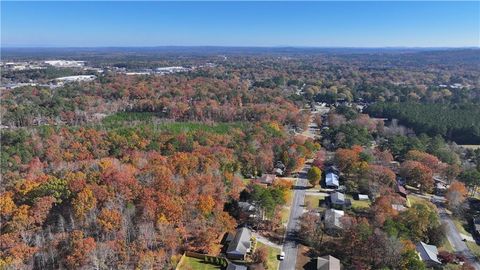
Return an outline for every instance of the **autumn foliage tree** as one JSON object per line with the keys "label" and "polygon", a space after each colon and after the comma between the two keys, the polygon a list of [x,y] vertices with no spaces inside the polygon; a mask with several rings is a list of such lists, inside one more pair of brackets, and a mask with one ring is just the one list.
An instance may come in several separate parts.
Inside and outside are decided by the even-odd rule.
{"label": "autumn foliage tree", "polygon": [[447,204],[450,210],[451,210],[456,213],[457,213],[461,210],[461,206],[462,206],[467,197],[468,192],[467,189],[463,183],[456,181],[449,186],[449,187],[446,193]]}
{"label": "autumn foliage tree", "polygon": [[408,160],[403,162],[401,166],[400,172],[401,176],[405,178],[408,184],[419,188],[421,192],[431,192],[433,189],[434,183],[432,170],[423,163],[416,161]]}
{"label": "autumn foliage tree", "polygon": [[84,266],[88,263],[92,261],[91,254],[95,249],[96,245],[95,240],[91,237],[85,237],[83,232],[79,231],[73,231],[70,237],[69,242],[69,246],[68,248],[69,252],[66,258],[66,263],[69,268],[79,268]]}
{"label": "autumn foliage tree", "polygon": [[317,167],[316,166],[312,166],[307,173],[307,178],[312,186],[314,186],[318,184],[321,178],[322,174],[321,170]]}
{"label": "autumn foliage tree", "polygon": [[262,264],[265,268],[267,267],[268,259],[268,251],[266,247],[262,246],[259,247],[258,246],[253,254],[252,258],[255,263]]}

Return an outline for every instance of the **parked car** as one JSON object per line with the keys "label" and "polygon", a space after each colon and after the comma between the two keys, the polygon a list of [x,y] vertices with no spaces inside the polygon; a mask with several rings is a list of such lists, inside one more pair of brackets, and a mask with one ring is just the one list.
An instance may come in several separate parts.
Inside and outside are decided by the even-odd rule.
{"label": "parked car", "polygon": [[284,260],[285,256],[285,252],[283,251],[282,250],[279,256],[279,260]]}

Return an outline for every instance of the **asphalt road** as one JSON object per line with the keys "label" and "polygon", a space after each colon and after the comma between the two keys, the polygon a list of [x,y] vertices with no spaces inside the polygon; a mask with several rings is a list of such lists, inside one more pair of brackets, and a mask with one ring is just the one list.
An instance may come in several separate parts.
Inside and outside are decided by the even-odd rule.
{"label": "asphalt road", "polygon": [[[307,187],[310,185],[306,177],[306,173],[310,168],[312,166],[305,164],[302,171],[296,181],[293,199],[289,219],[287,224],[284,242],[282,250],[285,252],[285,259],[279,263],[279,270],[294,270],[296,264],[298,249],[298,244],[296,234],[299,229],[299,217],[305,212],[305,205],[304,201]],[[316,112],[311,113],[309,126],[312,124],[314,115],[318,113],[323,114],[328,113],[329,108],[318,107]],[[315,130],[310,127],[301,134],[311,138],[316,138]]]}
{"label": "asphalt road", "polygon": [[294,193],[289,220],[287,224],[285,239],[283,246],[283,250],[285,253],[285,259],[280,262],[279,270],[291,270],[295,269],[296,262],[298,250],[298,244],[296,240],[296,233],[299,228],[299,217],[303,214],[305,209],[304,204],[305,195],[306,191],[306,187],[309,185],[308,181],[305,177],[306,173],[310,167],[309,165],[305,165],[302,172],[296,182],[295,187]]}
{"label": "asphalt road", "polygon": [[459,253],[466,257],[469,262],[476,268],[474,269],[480,270],[480,264],[477,257],[473,254],[466,244],[462,240],[461,236],[449,215],[446,213],[444,208],[439,207],[440,217],[442,221],[446,224],[446,232],[448,240],[451,244],[456,253]]}

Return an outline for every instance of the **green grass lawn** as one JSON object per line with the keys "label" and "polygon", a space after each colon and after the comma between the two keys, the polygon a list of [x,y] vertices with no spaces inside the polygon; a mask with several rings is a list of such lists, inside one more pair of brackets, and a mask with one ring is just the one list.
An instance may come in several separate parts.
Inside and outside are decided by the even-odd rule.
{"label": "green grass lawn", "polygon": [[317,195],[306,195],[305,198],[305,204],[309,204],[311,208],[320,208],[320,201],[324,200],[325,198],[325,197],[321,195],[315,196]]}
{"label": "green grass lawn", "polygon": [[[465,221],[457,219],[453,218],[455,219],[452,219],[455,226],[460,233],[468,236],[472,236],[464,227],[469,225]],[[475,256],[480,257],[480,246],[475,243],[476,242],[466,241],[465,243]]]}
{"label": "green grass lawn", "polygon": [[291,209],[289,208],[282,208],[281,211],[281,219],[282,223],[287,223],[289,218],[290,212]]}
{"label": "green grass lawn", "polygon": [[480,246],[478,245],[474,242],[466,241],[466,244],[468,247],[477,258],[480,257]]}
{"label": "green grass lawn", "polygon": [[369,200],[356,200],[350,195],[346,195],[346,198],[350,199],[352,204],[352,209],[355,210],[366,209],[370,208],[371,204],[371,201]]}
{"label": "green grass lawn", "polygon": [[187,270],[191,269],[196,270],[214,270],[223,269],[219,266],[207,263],[202,260],[197,258],[189,257],[185,256],[182,260],[177,267],[177,270]]}
{"label": "green grass lawn", "polygon": [[266,247],[268,251],[268,259],[267,257],[268,263],[267,261],[268,270],[277,270],[279,265],[278,256],[280,254],[281,250],[273,247],[271,247],[259,242],[257,242],[257,248],[262,247]]}
{"label": "green grass lawn", "polygon": [[424,203],[429,201],[422,198],[416,196],[410,195],[408,196],[407,197],[407,207],[411,207],[413,204],[418,203]]}
{"label": "green grass lawn", "polygon": [[454,250],[451,244],[448,240],[449,239],[445,239],[444,243],[443,244],[439,249],[440,250],[442,250],[450,252],[454,252]]}
{"label": "green grass lawn", "polygon": [[294,192],[294,190],[289,190],[288,194],[287,195],[286,202],[285,206],[288,206],[281,209],[281,217],[282,223],[286,223],[288,221],[290,213],[290,208],[292,204]]}

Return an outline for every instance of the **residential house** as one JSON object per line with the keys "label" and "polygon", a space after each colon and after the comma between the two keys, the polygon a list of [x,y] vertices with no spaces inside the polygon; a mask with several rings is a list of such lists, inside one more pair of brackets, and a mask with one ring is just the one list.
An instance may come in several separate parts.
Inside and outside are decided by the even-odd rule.
{"label": "residential house", "polygon": [[243,265],[240,265],[229,262],[227,267],[226,270],[246,270],[248,269],[247,266]]}
{"label": "residential house", "polygon": [[272,185],[274,182],[276,178],[276,175],[274,174],[264,174],[258,179],[259,183],[267,185]]}
{"label": "residential house", "polygon": [[403,186],[399,183],[397,183],[396,188],[396,193],[400,195],[401,196],[406,199],[408,194],[404,186]]}
{"label": "residential house", "polygon": [[227,258],[237,260],[245,260],[247,254],[250,253],[251,243],[251,232],[248,228],[244,227],[238,229],[234,238],[229,244],[226,252]]}
{"label": "residential house", "polygon": [[416,246],[416,249],[421,259],[426,265],[428,267],[437,267],[441,265],[442,264],[438,258],[438,251],[437,247],[433,245],[429,245],[423,242],[419,242]]}
{"label": "residential house", "polygon": [[329,256],[318,257],[317,260],[317,270],[339,270],[341,269],[340,260],[332,256],[328,255]]}
{"label": "residential house", "polygon": [[325,182],[325,186],[328,188],[335,188],[335,189],[339,187],[339,176],[336,174],[332,172],[330,172],[326,174]]}
{"label": "residential house", "polygon": [[328,166],[325,171],[328,173],[333,173],[338,175],[339,174],[339,170],[336,166],[332,165],[330,166]]}
{"label": "residential house", "polygon": [[248,202],[238,202],[238,205],[242,213],[249,217],[250,218],[255,218],[257,215],[257,208],[252,204]]}
{"label": "residential house", "polygon": [[345,215],[344,211],[340,210],[330,209],[326,209],[324,215],[324,223],[326,231],[332,234],[334,234],[343,229],[343,224],[342,219]]}
{"label": "residential house", "polygon": [[480,217],[474,217],[472,220],[472,222],[474,227],[473,230],[474,228],[474,233],[476,236],[480,236]]}
{"label": "residential house", "polygon": [[434,179],[435,187],[435,193],[438,195],[443,195],[447,190],[449,186],[445,180],[444,180],[439,176],[434,176],[433,179]]}
{"label": "residential house", "polygon": [[351,206],[351,202],[350,200],[345,198],[345,194],[343,193],[338,192],[334,192],[330,194],[329,198],[329,202],[331,206],[331,207],[339,209],[347,208]]}
{"label": "residential house", "polygon": [[273,171],[273,173],[277,176],[282,176],[284,175],[284,171],[280,168],[275,168]]}

